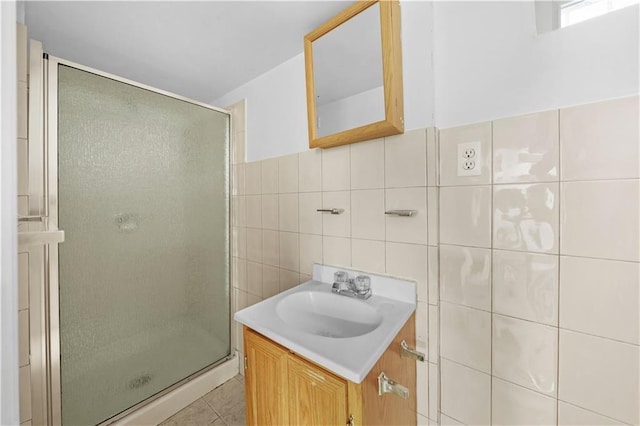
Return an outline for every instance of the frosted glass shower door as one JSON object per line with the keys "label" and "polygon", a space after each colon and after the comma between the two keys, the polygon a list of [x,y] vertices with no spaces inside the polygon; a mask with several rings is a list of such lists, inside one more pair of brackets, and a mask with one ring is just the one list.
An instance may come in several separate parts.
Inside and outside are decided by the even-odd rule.
{"label": "frosted glass shower door", "polygon": [[69,425],[99,424],[228,356],[230,352],[229,225],[229,115],[223,112],[69,66],[58,64],[58,137],[58,224],[66,232],[66,242],[59,247],[60,368],[63,423]]}

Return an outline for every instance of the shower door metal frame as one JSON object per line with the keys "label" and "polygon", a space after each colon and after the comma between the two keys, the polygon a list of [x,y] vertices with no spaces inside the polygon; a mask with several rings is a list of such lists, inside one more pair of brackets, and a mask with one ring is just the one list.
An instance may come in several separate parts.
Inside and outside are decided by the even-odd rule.
{"label": "shower door metal frame", "polygon": [[[227,168],[228,199],[226,207],[228,215],[228,257],[229,315],[228,320],[229,352],[225,357],[104,421],[101,425],[110,424],[233,358],[234,333],[232,333],[233,298],[231,270],[232,230],[231,218],[232,160],[232,116],[230,111],[210,105],[66,60],[45,54],[39,41],[31,41],[30,67],[31,79],[35,84],[30,88],[30,101],[29,154],[29,185],[30,205],[30,214],[38,214],[48,219],[49,223],[58,227],[58,66],[67,66],[162,95],[229,115],[228,127]],[[62,421],[62,409],[60,358],[59,288],[59,269],[58,244],[44,246],[43,254],[35,253],[34,259],[39,261],[29,263],[30,275],[29,279],[31,312],[31,377],[34,424],[60,425]]]}

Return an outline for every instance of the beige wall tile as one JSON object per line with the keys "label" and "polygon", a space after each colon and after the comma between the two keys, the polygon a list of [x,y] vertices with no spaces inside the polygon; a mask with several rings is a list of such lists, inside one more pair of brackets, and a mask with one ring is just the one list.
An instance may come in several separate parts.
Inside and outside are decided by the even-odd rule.
{"label": "beige wall tile", "polygon": [[247,306],[251,306],[262,301],[262,298],[260,296],[249,293],[247,295]]}
{"label": "beige wall tile", "polygon": [[430,363],[439,364],[439,326],[440,320],[439,307],[434,305],[429,305],[428,308],[429,321],[428,326],[429,326],[428,337],[428,346],[427,357]]}
{"label": "beige wall tile", "polygon": [[304,274],[312,275],[313,271],[313,263],[322,263],[323,258],[322,243],[322,235],[302,234],[302,232],[299,236],[300,262],[299,271]]}
{"label": "beige wall tile", "polygon": [[246,226],[253,228],[262,228],[262,196],[258,195],[250,195],[245,197],[246,201]]}
{"label": "beige wall tile", "polygon": [[424,302],[418,302],[416,307],[415,316],[415,325],[416,329],[415,333],[416,341],[416,349],[421,352],[427,353],[428,347],[428,336],[429,326],[428,322],[429,318],[428,304]]}
{"label": "beige wall tile", "polygon": [[322,191],[341,191],[350,189],[350,145],[336,147],[322,150]]}
{"label": "beige wall tile", "polygon": [[[446,129],[441,129],[439,135],[439,147],[440,163],[439,167],[440,175],[440,185],[444,186],[459,185],[482,185],[491,183],[491,157],[492,143],[491,145],[492,132],[491,122],[481,123]],[[481,142],[481,152],[478,157],[476,162],[481,162],[481,174],[477,176],[458,176],[458,144],[472,142]]]}
{"label": "beige wall tile", "polygon": [[18,282],[19,286],[18,291],[18,309],[25,309],[29,307],[29,270],[28,265],[29,257],[28,253],[19,253],[18,256]]}
{"label": "beige wall tile", "polygon": [[386,242],[386,273],[399,277],[410,279],[416,281],[418,301],[427,302],[428,297],[427,292],[427,247],[422,245]]}
{"label": "beige wall tile", "polygon": [[378,139],[370,141],[363,142],[350,145],[351,153],[350,152],[351,189],[371,189],[384,188],[384,160],[385,156],[384,147],[384,139]]}
{"label": "beige wall tile", "polygon": [[559,398],[564,401],[630,424],[638,424],[640,420],[638,405],[640,400],[639,387],[639,348],[638,346],[560,329],[559,386]]}
{"label": "beige wall tile", "polygon": [[561,290],[560,295],[560,327],[635,344],[640,344],[640,263],[624,262],[562,256],[560,271]]}
{"label": "beige wall tile", "polygon": [[552,425],[556,424],[556,400],[554,399],[499,379],[493,377],[492,386],[492,425]]}
{"label": "beige wall tile", "polygon": [[232,232],[233,243],[232,244],[232,256],[244,259],[246,259],[246,228],[233,227]]}
{"label": "beige wall tile", "polygon": [[245,164],[237,164],[232,167],[232,195],[245,195]]}
{"label": "beige wall tile", "polygon": [[559,133],[558,110],[542,112],[493,121],[493,175],[494,183],[538,182],[558,181],[559,177]]}
{"label": "beige wall tile", "polygon": [[427,249],[428,251],[428,300],[430,304],[435,305],[439,304],[440,295],[439,286],[440,288],[439,279],[439,257],[438,253],[439,251],[438,247],[429,246]]}
{"label": "beige wall tile", "polygon": [[438,132],[436,128],[432,127],[426,129],[427,143],[427,186],[434,186],[438,185],[438,155],[437,142]]}
{"label": "beige wall tile", "polygon": [[299,189],[298,178],[299,180],[298,159],[298,154],[297,153],[278,158],[279,164],[278,168],[279,180],[278,193],[296,193]]}
{"label": "beige wall tile", "polygon": [[314,192],[310,193],[299,193],[299,231],[302,233],[322,235],[322,229],[323,213],[317,211],[317,209],[322,208],[322,193],[318,192]]}
{"label": "beige wall tile", "polygon": [[383,241],[363,240],[353,238],[351,241],[352,249],[352,267],[356,269],[373,273],[385,273],[385,244]]}
{"label": "beige wall tile", "polygon": [[275,267],[280,266],[280,234],[278,231],[268,230],[263,230],[262,257],[262,263]]}
{"label": "beige wall tile", "polygon": [[385,237],[385,198],[383,189],[375,189],[373,190],[357,190],[351,191],[351,236],[354,238],[376,240],[384,241]]}
{"label": "beige wall tile", "polygon": [[440,374],[438,365],[432,363],[428,363],[429,373],[429,418],[433,420],[437,425],[438,414],[440,407]]}
{"label": "beige wall tile", "polygon": [[262,291],[263,289],[262,297],[265,299],[274,296],[280,292],[280,281],[279,268],[266,265],[262,265]]}
{"label": "beige wall tile", "polygon": [[382,210],[413,210],[417,213],[410,217],[404,217],[392,215],[386,215],[386,240],[389,241],[420,244],[427,244],[427,191],[426,187],[420,187],[416,188],[409,188],[387,189],[385,192],[385,205]]}
{"label": "beige wall tile", "polygon": [[298,211],[299,205],[298,193],[293,194],[279,194],[279,229],[282,231],[295,232],[299,231],[299,215]]}
{"label": "beige wall tile", "polygon": [[329,213],[321,213],[323,221],[323,234],[332,236],[347,237],[347,238],[351,236],[351,208],[350,191],[339,191],[337,192],[323,192],[322,195],[324,209],[330,209],[335,208],[344,210],[343,212],[336,215]]}
{"label": "beige wall tile", "polygon": [[557,326],[558,322],[558,256],[530,253],[493,250],[493,312],[555,326]]}
{"label": "beige wall tile", "polygon": [[443,358],[441,366],[441,409],[443,414],[453,418],[467,425],[489,425],[491,418],[491,376],[447,360]]}
{"label": "beige wall tile", "polygon": [[440,296],[441,300],[489,311],[491,310],[491,250],[487,249],[457,246],[441,245],[440,250],[441,255],[440,276]]}
{"label": "beige wall tile", "polygon": [[439,188],[435,187],[427,187],[427,204],[428,238],[428,244],[431,246],[436,246],[439,242]]}
{"label": "beige wall tile", "polygon": [[28,184],[29,182],[28,149],[28,141],[25,139],[17,139],[17,177],[18,182],[17,195],[28,196],[29,192]]}
{"label": "beige wall tile", "polygon": [[258,296],[262,297],[263,293],[263,265],[258,263],[251,262],[247,262],[247,289],[248,293]]}
{"label": "beige wall tile", "polygon": [[351,267],[351,238],[346,238],[327,236],[323,236],[323,264],[334,266]]}
{"label": "beige wall tile", "polygon": [[315,149],[299,153],[299,192],[318,192],[322,191],[322,150],[318,149]]}
{"label": "beige wall tile", "polygon": [[19,336],[19,365],[22,366],[29,364],[29,349],[30,345],[29,343],[30,339],[29,330],[30,332],[29,317],[29,309],[23,309],[18,312]]}
{"label": "beige wall tile", "polygon": [[299,273],[283,269],[280,269],[279,273],[280,279],[280,293],[296,286],[300,283],[300,278]]}
{"label": "beige wall tile", "polygon": [[491,313],[461,306],[443,301],[440,306],[441,317],[440,322],[441,329],[440,344],[440,355],[445,358],[487,373],[491,373]]}
{"label": "beige wall tile", "polygon": [[454,419],[443,414],[441,414],[440,425],[445,426],[464,426],[464,424]]}
{"label": "beige wall tile", "polygon": [[440,242],[444,244],[465,245],[479,247],[491,247],[491,186],[477,186],[475,187],[447,187],[440,188]]}
{"label": "beige wall tile", "polygon": [[557,380],[558,334],[557,328],[531,322],[493,314],[493,375],[539,392],[555,396],[558,388]]}
{"label": "beige wall tile", "polygon": [[299,272],[299,233],[284,232],[280,232],[280,268],[289,270],[290,271]]}
{"label": "beige wall tile", "polygon": [[262,161],[261,176],[261,194],[277,194],[278,192],[279,179],[278,176],[278,158],[271,158]]}
{"label": "beige wall tile", "polygon": [[17,137],[23,139],[28,139],[28,112],[27,108],[28,102],[27,83],[22,81],[18,81],[17,104]]}
{"label": "beige wall tile", "polygon": [[560,113],[561,180],[590,180],[624,178],[640,178],[640,173],[639,114],[639,101],[637,96],[562,109]]}
{"label": "beige wall tile", "polygon": [[242,227],[246,226],[246,196],[233,196],[232,199],[232,226]]}
{"label": "beige wall tile", "polygon": [[260,229],[247,228],[247,259],[254,262],[262,263],[262,230]]}
{"label": "beige wall tile", "polygon": [[246,162],[246,132],[242,131],[237,132],[232,132],[232,143],[231,150],[232,164],[240,164]]}
{"label": "beige wall tile", "polygon": [[18,81],[27,82],[28,64],[28,47],[27,49],[28,39],[27,28],[24,24],[17,22],[16,25],[17,34],[16,35],[17,49],[16,53],[17,69],[17,76]]}
{"label": "beige wall tile", "polygon": [[246,131],[246,99],[243,99],[226,108],[231,111],[232,117],[232,132],[242,132]]}
{"label": "beige wall tile", "polygon": [[617,181],[569,182],[561,184],[561,249],[561,254],[622,260],[640,261],[639,239],[640,231],[640,180],[620,180]]}
{"label": "beige wall tile", "polygon": [[[279,195],[275,194],[269,194],[267,195],[262,195],[261,200],[262,213],[261,220],[261,226],[263,229],[278,230],[279,228]],[[255,225],[257,223],[252,223]]]}
{"label": "beige wall tile", "polygon": [[262,189],[262,162],[260,161],[245,163],[245,193],[248,195],[254,195],[261,194]]}
{"label": "beige wall tile", "polygon": [[248,288],[247,277],[247,261],[244,259],[232,258],[232,279],[233,287],[241,290],[246,292]]}
{"label": "beige wall tile", "polygon": [[429,406],[429,371],[427,363],[416,362],[416,411],[421,415],[428,416]]}
{"label": "beige wall tile", "polygon": [[567,403],[560,401],[558,403],[558,426],[621,426],[624,424],[617,421],[600,415],[595,413]]}
{"label": "beige wall tile", "polygon": [[30,379],[30,366],[25,366],[19,368],[19,388],[20,422],[24,422],[30,420],[32,416],[32,412]]}
{"label": "beige wall tile", "polygon": [[397,188],[421,186],[426,186],[426,132],[423,128],[398,135],[385,138],[385,188]]}
{"label": "beige wall tile", "polygon": [[559,229],[559,185],[554,183],[541,183],[539,184],[504,185],[494,186],[493,201],[493,247],[512,250],[549,253],[558,253]]}

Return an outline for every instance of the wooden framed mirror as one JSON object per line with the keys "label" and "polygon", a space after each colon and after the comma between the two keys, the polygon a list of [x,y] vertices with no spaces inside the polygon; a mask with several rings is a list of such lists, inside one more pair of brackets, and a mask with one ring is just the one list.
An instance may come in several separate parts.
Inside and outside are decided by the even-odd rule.
{"label": "wooden framed mirror", "polygon": [[304,43],[309,140],[310,148],[326,148],[403,133],[404,129],[401,37],[400,24],[400,6],[398,0],[382,0],[368,1],[360,0],[304,37]]}

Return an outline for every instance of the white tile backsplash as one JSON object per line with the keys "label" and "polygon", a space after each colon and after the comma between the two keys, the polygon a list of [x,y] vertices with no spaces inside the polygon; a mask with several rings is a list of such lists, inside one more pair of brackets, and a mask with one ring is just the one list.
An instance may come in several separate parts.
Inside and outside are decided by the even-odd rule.
{"label": "white tile backsplash", "polygon": [[396,188],[420,186],[426,186],[426,181],[427,177],[426,170],[426,144],[427,146],[425,129],[418,129],[398,135],[385,138],[385,188]]}
{"label": "white tile backsplash", "polygon": [[384,189],[374,189],[372,190],[352,190],[350,203],[351,209],[351,237],[359,239],[364,239],[385,241]]}
{"label": "white tile backsplash", "polygon": [[[491,170],[492,122],[481,123],[446,129],[441,129],[439,133],[439,153],[440,157],[439,176],[441,186],[462,185],[484,185],[491,184]],[[481,174],[477,176],[458,176],[458,143],[480,142],[481,152],[477,155],[481,163]]]}
{"label": "white tile backsplash", "polygon": [[502,425],[506,426],[517,425],[529,426],[532,425],[554,425],[556,422],[556,413],[557,399],[540,394],[494,377],[492,381],[492,425]]}
{"label": "white tile backsplash", "polygon": [[539,182],[559,181],[559,133],[558,110],[549,111],[493,121],[493,183]]}
{"label": "white tile backsplash", "polygon": [[351,237],[351,191],[339,191],[335,192],[322,192],[323,204],[322,209],[339,209],[343,211],[339,214],[334,214],[326,212],[318,213],[322,215],[323,223],[323,234],[325,235],[342,237],[347,238]]}
{"label": "white tile backsplash", "polygon": [[384,164],[385,155],[384,138],[349,145],[351,150],[350,157],[351,190],[369,189],[375,189],[384,188],[384,173],[385,169]]}
{"label": "white tile backsplash", "polygon": [[560,301],[560,327],[635,344],[640,344],[640,263],[561,256],[560,261],[560,280],[561,284]]}
{"label": "white tile backsplash", "polygon": [[640,420],[640,390],[639,376],[640,354],[638,346],[565,330],[560,330],[559,382],[559,398],[564,401],[629,424],[638,424]]}
{"label": "white tile backsplash", "polygon": [[563,180],[587,180],[633,178],[640,178],[639,109],[639,100],[637,96],[568,108],[560,110],[561,175]]}
{"label": "white tile backsplash", "polygon": [[557,395],[557,388],[558,328],[494,314],[493,319],[493,340],[492,349],[493,375],[536,391],[553,396]]}
{"label": "white tile backsplash", "polygon": [[440,250],[441,257],[440,272],[440,296],[441,300],[489,311],[491,310],[491,250],[487,249],[459,246],[441,245]]}
{"label": "white tile backsplash", "polygon": [[491,186],[473,186],[471,187],[440,187],[440,210],[439,214],[440,224],[440,244],[462,245],[491,248]]}
{"label": "white tile backsplash", "polygon": [[386,242],[386,271],[388,274],[403,278],[407,278],[416,281],[417,285],[417,294],[418,300],[423,302],[428,300],[427,287],[427,247],[422,245],[406,244],[402,243]]}
{"label": "white tile backsplash", "polygon": [[552,255],[530,253],[499,250],[493,250],[493,311],[500,314],[551,325],[557,326],[558,322],[558,256]]}
{"label": "white tile backsplash", "polygon": [[350,189],[350,146],[346,145],[322,150],[322,191],[342,191]]}
{"label": "white tile backsplash", "polygon": [[495,185],[493,195],[493,247],[497,248],[532,252],[553,253],[558,253],[559,227],[559,212],[558,203],[559,189],[558,184],[539,183],[541,184]]}
{"label": "white tile backsplash", "polygon": [[616,180],[611,181],[567,182],[561,184],[561,254],[640,262],[640,219],[640,180]]}
{"label": "white tile backsplash", "polygon": [[385,271],[385,245],[384,241],[365,240],[353,238],[351,239],[352,257],[352,267],[358,269],[369,272],[384,273]]}
{"label": "white tile backsplash", "polygon": [[428,237],[427,230],[427,187],[419,187],[417,188],[405,188],[387,189],[385,192],[385,199],[383,211],[398,210],[414,210],[415,214],[411,217],[391,215],[386,215],[386,240],[389,241],[418,244],[422,244],[426,245]]}
{"label": "white tile backsplash", "polygon": [[623,426],[623,423],[600,415],[591,411],[560,401],[558,403],[558,426]]}
{"label": "white tile backsplash", "polygon": [[298,163],[299,191],[301,192],[318,192],[322,191],[322,150],[320,149],[311,150],[302,152],[298,154]]}
{"label": "white tile backsplash", "polygon": [[441,410],[443,414],[467,425],[488,425],[491,421],[491,376],[442,358],[441,371]]}
{"label": "white tile backsplash", "polygon": [[441,356],[448,359],[464,365],[487,373],[491,373],[491,313],[454,304],[442,302],[440,306],[440,342],[441,346],[440,351]]}

